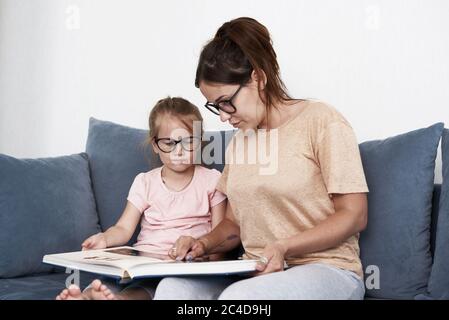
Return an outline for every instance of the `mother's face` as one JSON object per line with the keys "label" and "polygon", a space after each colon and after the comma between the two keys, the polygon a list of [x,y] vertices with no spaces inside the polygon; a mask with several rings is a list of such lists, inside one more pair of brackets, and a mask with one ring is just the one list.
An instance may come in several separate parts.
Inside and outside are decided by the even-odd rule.
{"label": "mother's face", "polygon": [[256,81],[252,80],[239,90],[240,85],[234,85],[205,82],[206,81],[201,81],[199,87],[201,92],[208,102],[211,102],[217,105],[220,101],[232,99],[233,96],[232,103],[236,108],[236,112],[230,114],[220,110],[220,119],[224,122],[228,121],[233,127],[244,130],[249,129],[256,129],[259,124],[265,119],[265,107],[259,95]]}

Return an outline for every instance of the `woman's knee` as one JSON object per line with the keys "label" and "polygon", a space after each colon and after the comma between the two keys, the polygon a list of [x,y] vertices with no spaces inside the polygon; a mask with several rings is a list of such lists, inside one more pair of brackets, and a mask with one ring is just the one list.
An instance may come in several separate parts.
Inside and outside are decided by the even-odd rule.
{"label": "woman's knee", "polygon": [[257,288],[254,287],[255,284],[251,281],[246,280],[242,280],[232,284],[222,291],[217,300],[252,300],[260,298],[257,292]]}
{"label": "woman's knee", "polygon": [[264,275],[236,282],[225,289],[221,294],[218,299],[223,300],[238,300],[293,299],[298,300],[319,299],[359,299],[363,298],[363,284],[357,281],[346,272],[340,270],[329,266],[313,265],[305,265],[292,268],[286,271]]}
{"label": "woman's knee", "polygon": [[154,298],[159,300],[168,299],[173,300],[177,299],[186,300],[204,300],[217,299],[218,296],[225,287],[229,285],[229,280],[222,277],[215,278],[191,277],[168,277],[161,280],[157,286]]}
{"label": "woman's knee", "polygon": [[192,294],[188,287],[189,287],[186,279],[174,277],[167,277],[162,279],[157,286],[154,296],[154,300],[165,300],[186,299],[191,299]]}

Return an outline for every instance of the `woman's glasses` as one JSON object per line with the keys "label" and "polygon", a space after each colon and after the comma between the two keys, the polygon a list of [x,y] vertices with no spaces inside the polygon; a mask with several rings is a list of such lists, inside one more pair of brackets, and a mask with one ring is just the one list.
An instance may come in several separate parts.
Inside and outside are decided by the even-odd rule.
{"label": "woman's glasses", "polygon": [[233,105],[232,101],[237,95],[243,86],[242,84],[231,97],[230,99],[220,101],[216,103],[208,102],[206,102],[205,107],[213,113],[217,115],[219,115],[220,114],[220,110],[226,113],[231,114],[235,113],[237,108]]}
{"label": "woman's glasses", "polygon": [[155,138],[154,140],[156,144],[161,151],[165,153],[169,153],[175,150],[178,143],[180,143],[182,148],[186,151],[191,152],[197,150],[198,148],[201,144],[201,137],[190,136],[189,137],[185,137],[181,139],[177,140],[169,138]]}

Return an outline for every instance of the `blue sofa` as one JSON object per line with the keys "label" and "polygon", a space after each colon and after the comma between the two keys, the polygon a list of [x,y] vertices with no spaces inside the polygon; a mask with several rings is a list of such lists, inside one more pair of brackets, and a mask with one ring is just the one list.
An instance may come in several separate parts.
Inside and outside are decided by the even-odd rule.
{"label": "blue sofa", "polygon": [[[151,150],[143,144],[147,131],[91,118],[86,151],[79,154],[61,157],[37,159],[18,159],[0,154],[0,299],[54,299],[64,286],[68,275],[64,269],[43,265],[41,261],[44,254],[79,250],[81,241],[91,234],[107,229],[116,222],[124,207],[128,190],[135,176],[140,172],[147,171],[161,164]],[[366,299],[449,299],[445,286],[449,286],[449,273],[433,270],[436,252],[441,265],[449,265],[447,250],[447,230],[440,230],[439,223],[447,224],[449,210],[441,211],[442,187],[446,198],[448,187],[433,183],[436,152],[441,136],[448,141],[449,133],[441,123],[383,140],[370,141],[359,144],[369,189],[369,220],[367,229],[361,233],[360,244],[367,288]],[[234,132],[230,131],[205,132],[205,147],[215,145],[215,150],[204,159],[205,166],[223,170],[224,151]],[[81,286],[85,286],[93,279],[94,275],[81,273]],[[130,243],[136,239],[137,231]],[[447,207],[447,200],[442,203]]]}

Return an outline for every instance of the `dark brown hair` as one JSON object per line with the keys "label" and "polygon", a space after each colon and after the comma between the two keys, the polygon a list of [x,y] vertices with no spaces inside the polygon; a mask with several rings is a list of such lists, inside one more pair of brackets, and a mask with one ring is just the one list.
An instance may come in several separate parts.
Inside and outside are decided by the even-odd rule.
{"label": "dark brown hair", "polygon": [[203,119],[200,112],[198,108],[187,100],[179,97],[167,97],[167,98],[159,100],[153,108],[150,113],[148,121],[149,127],[149,132],[148,139],[150,143],[153,138],[157,137],[160,125],[160,119],[166,115],[173,116],[177,118],[193,133],[193,121],[199,121],[201,125],[201,136],[203,133]]}
{"label": "dark brown hair", "polygon": [[266,27],[254,19],[246,17],[241,17],[225,23],[219,28],[214,38],[205,45],[200,55],[196,73],[195,86],[199,89],[200,82],[203,81],[214,83],[231,84],[236,84],[243,85],[250,81],[253,70],[257,75],[258,79],[264,79],[264,73],[266,77],[266,84],[262,94],[262,81],[259,81],[259,94],[265,105],[269,108],[273,107],[277,103],[292,100],[288,93],[284,84],[280,77],[280,72],[276,54],[273,48],[270,35]]}

